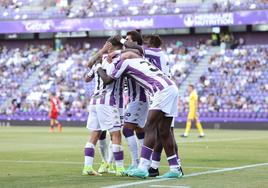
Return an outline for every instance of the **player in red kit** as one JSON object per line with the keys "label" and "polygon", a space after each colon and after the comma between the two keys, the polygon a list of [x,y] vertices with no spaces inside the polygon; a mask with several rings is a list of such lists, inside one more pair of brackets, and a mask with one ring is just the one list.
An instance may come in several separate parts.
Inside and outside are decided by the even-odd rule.
{"label": "player in red kit", "polygon": [[50,120],[50,132],[54,132],[54,127],[56,124],[58,128],[58,132],[61,132],[62,131],[62,127],[58,120],[57,119],[60,107],[60,101],[56,95],[55,93],[51,93],[50,97],[49,101],[50,99],[50,110],[49,114]]}

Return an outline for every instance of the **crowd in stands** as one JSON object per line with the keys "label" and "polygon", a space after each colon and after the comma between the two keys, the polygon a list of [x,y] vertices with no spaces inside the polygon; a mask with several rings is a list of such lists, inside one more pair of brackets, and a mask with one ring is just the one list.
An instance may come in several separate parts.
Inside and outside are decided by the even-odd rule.
{"label": "crowd in stands", "polygon": [[85,117],[87,113],[87,107],[94,84],[86,84],[84,81],[85,69],[87,61],[92,54],[97,50],[95,49],[89,49],[83,45],[71,46],[68,44],[64,46],[64,50],[58,51],[50,51],[46,60],[41,63],[38,68],[38,75],[32,83],[23,97],[17,96],[12,100],[20,101],[20,104],[15,106],[13,104],[6,113],[21,115],[23,119],[23,115],[46,117],[49,110],[49,94],[55,92],[61,101],[61,117],[67,118],[68,117]]}
{"label": "crowd in stands", "polygon": [[[62,102],[61,109],[61,117],[67,118],[70,117],[85,117],[87,113],[87,106],[94,86],[94,82],[89,84],[84,82],[84,76],[86,72],[86,64],[91,55],[97,51],[97,48],[89,48],[88,44],[72,46],[67,44],[59,51],[55,51],[49,46],[43,45],[26,47],[22,49],[8,49],[4,46],[0,57],[9,57],[7,58],[1,58],[1,70],[7,69],[10,72],[7,73],[3,71],[2,74],[6,74],[13,78],[12,81],[10,77],[8,81],[2,80],[2,88],[9,87],[11,83],[17,86],[12,90],[1,90],[2,98],[4,102],[8,97],[12,99],[11,104],[8,108],[2,109],[2,114],[7,114],[12,115],[16,114],[22,118],[25,116],[47,116],[49,109],[48,97],[51,92],[56,92]],[[171,72],[178,85],[186,78],[190,71],[206,53],[206,46],[201,46],[185,48],[182,44],[168,44],[166,48],[172,67]],[[17,51],[24,54],[25,59],[19,59],[20,64],[14,69],[15,64],[6,63],[10,59],[14,60],[16,56],[13,51]],[[31,82],[29,87],[25,90],[22,89],[22,85],[35,71],[39,72],[35,79]],[[15,77],[11,76],[10,71],[19,71],[21,74]],[[5,51],[11,51],[8,53]],[[16,95],[14,92],[16,89]]]}
{"label": "crowd in stands", "polygon": [[0,47],[0,73],[1,77],[0,84],[0,106],[9,98],[13,98],[12,103],[14,107],[20,105],[21,98],[24,98],[24,94],[19,89],[27,78],[31,75],[47,56],[50,50],[43,46],[35,46],[29,45],[21,49],[15,48],[9,49],[5,47]]}
{"label": "crowd in stands", "polygon": [[70,5],[68,10],[67,17],[81,17],[104,16],[114,16],[137,15],[144,15],[165,14],[184,13],[188,13],[193,12],[197,10],[201,2],[195,3],[197,2],[186,4],[180,4],[175,1],[169,0],[159,0],[155,1],[151,0],[136,0],[132,1],[126,0],[99,0],[95,1],[89,0],[85,0],[79,5],[74,3]]}
{"label": "crowd in stands", "polygon": [[[196,85],[200,98],[199,111],[203,117],[216,117],[261,118],[268,118],[268,46],[259,46],[245,46],[232,50],[231,49],[225,50],[218,54],[216,54],[210,59],[207,71],[201,76],[199,81]],[[187,108],[187,97],[182,99],[181,103],[183,104],[181,110],[183,113]]]}
{"label": "crowd in stands", "polygon": [[191,72],[193,69],[203,57],[207,54],[208,46],[204,43],[202,42],[193,47],[185,47],[182,43],[178,42],[176,43],[178,44],[170,44],[168,45],[166,50],[170,61],[170,65],[171,69],[170,69],[173,80],[175,81],[178,86],[182,85],[181,84]]}
{"label": "crowd in stands", "polygon": [[258,0],[260,1],[252,0],[239,1],[237,0],[227,0],[229,1],[223,0],[217,0],[213,1],[209,1],[211,2],[210,6],[209,11],[214,12],[227,12],[243,10],[247,10],[262,9],[266,9],[268,8],[268,4],[267,0]]}
{"label": "crowd in stands", "polygon": [[[61,101],[61,114],[60,118],[64,119],[73,118],[86,120],[87,112],[87,108],[94,85],[94,82],[89,84],[84,82],[84,76],[87,70],[85,67],[89,58],[98,50],[87,44],[79,44],[73,46],[66,44],[61,51],[56,51],[47,45],[27,46],[20,49],[9,49],[5,47],[1,47],[0,54],[0,67],[1,81],[0,105],[4,105],[4,101],[10,100],[7,108],[2,109],[1,113],[14,118],[22,118],[33,117],[43,119],[48,118],[49,104],[48,100],[50,92],[55,92]],[[213,55],[209,62],[209,67],[200,78],[199,82],[195,84],[200,97],[199,111],[202,117],[258,117],[262,118],[267,117],[268,111],[268,46],[243,46],[234,50],[230,49],[224,50],[221,53]],[[176,44],[168,44],[165,48],[169,57],[170,61],[172,76],[179,87],[183,81],[206,54],[210,48],[202,42],[194,47],[186,47],[178,41]],[[185,116],[187,111],[187,95],[181,97],[179,105],[181,116]],[[37,72],[37,74],[25,91],[22,86],[29,77]]]}
{"label": "crowd in stands", "polygon": [[168,14],[190,13],[199,12],[227,12],[241,10],[268,9],[268,4],[267,0],[225,0],[218,1],[214,0],[192,0],[188,1],[164,0],[96,0],[81,0],[77,1],[71,0],[62,1],[48,0],[2,0],[0,3],[0,19],[13,19],[17,20],[26,19],[37,19],[60,18],[76,18],[97,17],[101,17],[135,15],[145,15]]}

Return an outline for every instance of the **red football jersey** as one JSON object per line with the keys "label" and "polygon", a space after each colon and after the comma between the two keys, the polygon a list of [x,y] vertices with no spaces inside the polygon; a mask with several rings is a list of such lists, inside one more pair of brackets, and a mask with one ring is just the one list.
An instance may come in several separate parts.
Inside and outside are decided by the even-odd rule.
{"label": "red football jersey", "polygon": [[58,112],[60,108],[60,102],[58,98],[58,97],[55,96],[50,98],[50,103],[51,111],[54,112]]}

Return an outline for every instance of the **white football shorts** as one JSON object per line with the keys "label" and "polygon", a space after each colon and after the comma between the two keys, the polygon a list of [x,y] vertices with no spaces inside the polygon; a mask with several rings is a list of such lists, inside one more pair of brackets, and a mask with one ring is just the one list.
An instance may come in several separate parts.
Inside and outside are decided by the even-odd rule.
{"label": "white football shorts", "polygon": [[122,123],[121,122],[119,109],[116,107],[105,105],[99,104],[101,105],[90,105],[89,109],[89,113],[87,123],[87,128],[93,131],[103,131],[107,130],[110,132],[121,130]]}

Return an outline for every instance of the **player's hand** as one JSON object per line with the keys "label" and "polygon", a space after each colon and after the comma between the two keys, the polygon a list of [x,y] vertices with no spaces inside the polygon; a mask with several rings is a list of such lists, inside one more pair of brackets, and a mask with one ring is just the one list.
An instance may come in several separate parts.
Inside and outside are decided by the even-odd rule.
{"label": "player's hand", "polygon": [[110,42],[106,42],[102,48],[102,50],[101,48],[102,53],[106,53],[111,47],[112,49],[112,44]]}

